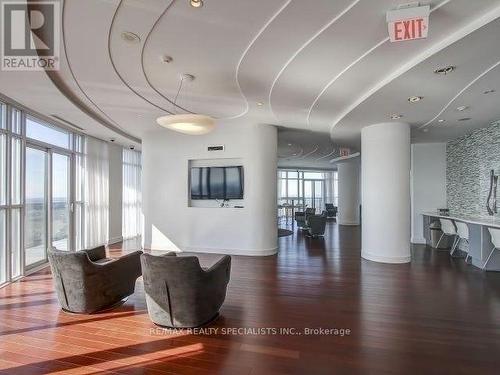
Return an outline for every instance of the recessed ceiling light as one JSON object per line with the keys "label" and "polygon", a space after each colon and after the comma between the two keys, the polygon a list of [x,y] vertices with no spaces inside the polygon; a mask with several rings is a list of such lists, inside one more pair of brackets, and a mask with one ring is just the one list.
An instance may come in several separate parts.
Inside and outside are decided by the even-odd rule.
{"label": "recessed ceiling light", "polygon": [[203,0],[190,0],[190,5],[195,8],[199,8],[203,6],[204,5]]}
{"label": "recessed ceiling light", "polygon": [[435,74],[446,75],[454,71],[456,68],[457,67],[453,66],[449,65],[451,66],[447,66],[439,68],[434,71]]}
{"label": "recessed ceiling light", "polygon": [[171,56],[165,55],[163,57],[162,55],[162,60],[163,62],[169,64],[167,63],[171,63],[173,60],[173,58]]}
{"label": "recessed ceiling light", "polygon": [[293,154],[292,155],[292,156],[296,156],[298,154],[295,153]]}
{"label": "recessed ceiling light", "polygon": [[261,102],[257,102],[258,107],[259,106],[263,106],[263,103]]}
{"label": "recessed ceiling light", "polygon": [[469,117],[465,117],[467,118],[461,118],[457,120],[459,121],[468,121],[472,119]]}
{"label": "recessed ceiling light", "polygon": [[288,143],[288,146],[292,146],[292,144],[290,143]]}
{"label": "recessed ceiling light", "polygon": [[447,120],[443,119],[439,119],[438,122],[441,123],[445,122]]}
{"label": "recessed ceiling light", "polygon": [[456,110],[461,112],[466,110],[470,108],[469,107],[464,105],[462,106],[460,106],[456,108]]}
{"label": "recessed ceiling light", "polygon": [[389,117],[393,120],[401,119],[404,116],[400,114],[393,114]]}
{"label": "recessed ceiling light", "polygon": [[428,128],[424,128],[422,131],[426,133],[430,130]]}
{"label": "recessed ceiling light", "polygon": [[483,94],[491,94],[496,92],[496,90],[494,89],[490,89],[485,91],[484,90]]}
{"label": "recessed ceiling light", "polygon": [[421,101],[423,98],[423,96],[412,96],[408,98],[408,101],[411,103],[415,103]]}
{"label": "recessed ceiling light", "polygon": [[121,33],[121,36],[124,41],[135,44],[140,42],[140,37],[136,34],[132,32],[126,31]]}

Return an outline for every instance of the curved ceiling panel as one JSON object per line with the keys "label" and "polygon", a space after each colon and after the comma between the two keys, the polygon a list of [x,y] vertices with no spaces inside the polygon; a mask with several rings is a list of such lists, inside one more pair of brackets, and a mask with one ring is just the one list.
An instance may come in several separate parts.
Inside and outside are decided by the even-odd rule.
{"label": "curved ceiling panel", "polygon": [[[409,123],[414,127],[420,127],[432,120],[428,133],[413,130],[413,140],[418,141],[426,140],[445,141],[459,136],[473,128],[486,125],[498,117],[498,92],[483,93],[492,89],[500,89],[500,49],[496,48],[498,44],[498,30],[500,30],[500,19],[486,25],[435,54],[388,84],[353,110],[334,127],[332,136],[335,140],[347,142],[356,142],[361,128],[374,123],[390,121],[390,114],[399,114],[403,116],[402,120]],[[455,71],[446,75],[436,75],[434,69],[448,65],[456,66]],[[418,103],[410,104],[406,98],[413,95],[420,95],[425,98]],[[467,106],[466,111],[457,111],[458,106]],[[458,121],[459,119],[471,117],[469,121]],[[441,123],[437,122],[438,116],[445,121]]]}
{"label": "curved ceiling panel", "polygon": [[[118,124],[134,134],[140,136],[149,128],[145,124],[154,124],[155,118],[165,112],[151,105],[124,85],[114,70],[109,58],[108,47],[108,35],[111,23],[121,1],[110,1],[88,0],[86,1],[71,1],[65,3],[65,35],[68,57],[75,76],[82,88],[104,112]],[[128,44],[120,39],[121,43],[132,52],[138,47],[132,44]],[[150,12],[154,15],[155,11],[151,8]]]}
{"label": "curved ceiling panel", "polygon": [[[327,24],[352,2],[352,0],[342,0],[338,1],[324,0],[293,1],[287,0],[272,21],[255,41],[242,61],[238,75],[241,88],[251,107],[255,108],[257,102],[266,103],[274,81],[290,60],[311,39],[321,26]],[[269,106],[265,106],[261,111],[265,111],[268,116],[272,116]]]}
{"label": "curved ceiling panel", "polygon": [[[251,2],[228,0],[212,1],[201,8],[195,9],[190,6],[188,1],[177,1],[159,21],[150,37],[144,52],[144,70],[155,87],[168,97],[173,97],[178,87],[180,73],[189,73],[196,76],[195,81],[185,87],[179,98],[179,104],[198,112],[207,113],[217,117],[232,117],[246,111],[246,100],[241,96],[236,80],[235,73],[240,57],[249,41],[256,35],[269,18],[282,4],[282,0],[273,0],[262,3],[257,7]],[[169,64],[162,63],[163,55],[170,55],[174,60]]]}
{"label": "curved ceiling panel", "polygon": [[339,155],[339,146],[333,143],[330,139],[327,133],[319,133],[301,130],[297,130],[284,128],[280,128],[278,134],[278,162],[280,167],[312,168],[333,169],[330,160]]}
{"label": "curved ceiling panel", "polygon": [[[491,15],[496,13],[499,3],[495,0],[485,0],[480,3],[463,0],[455,0],[446,3],[431,14],[429,38],[417,41],[398,43],[384,43],[358,63],[353,66],[334,82],[317,102],[315,107],[311,113],[310,122],[312,129],[324,129],[333,126],[344,116],[359,105],[371,95],[378,95],[378,91],[388,83],[433,54],[471,32],[475,27],[479,27],[492,20]],[[419,85],[413,85],[414,90],[418,90]]]}
{"label": "curved ceiling panel", "polygon": [[[317,95],[329,80],[341,71],[356,58],[370,48],[380,40],[387,36],[387,27],[384,17],[380,17],[386,10],[392,8],[393,0],[380,0],[375,4],[369,1],[351,2],[348,8],[342,10],[341,17],[334,16],[332,23],[291,61],[279,78],[270,97],[273,110],[279,120],[285,124],[302,123],[306,122],[309,107]],[[356,27],[356,25],[363,25],[363,27]],[[345,43],[348,37],[349,42]]]}

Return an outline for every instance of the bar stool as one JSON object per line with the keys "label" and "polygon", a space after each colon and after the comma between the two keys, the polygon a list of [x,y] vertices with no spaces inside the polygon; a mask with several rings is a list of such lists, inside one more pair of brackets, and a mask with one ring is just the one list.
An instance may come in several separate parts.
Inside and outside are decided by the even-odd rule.
{"label": "bar stool", "polygon": [[494,246],[482,268],[484,270],[491,257],[496,249],[500,251],[500,229],[490,228],[488,228],[491,238],[491,242],[492,242]]}
{"label": "bar stool", "polygon": [[453,255],[455,249],[458,244],[459,240],[456,229],[455,225],[452,220],[440,218],[441,229],[443,233],[440,238],[435,248],[439,248],[439,245],[441,241],[445,235],[449,236],[453,236],[454,238],[453,244],[450,251],[450,255]]}
{"label": "bar stool", "polygon": [[[467,224],[463,222],[456,221],[455,223],[457,230],[457,234],[459,239],[457,244],[457,248],[458,246],[462,240],[466,242],[468,246],[468,250],[470,245],[469,240],[469,229]],[[470,255],[469,251],[467,251],[465,259],[466,264]]]}

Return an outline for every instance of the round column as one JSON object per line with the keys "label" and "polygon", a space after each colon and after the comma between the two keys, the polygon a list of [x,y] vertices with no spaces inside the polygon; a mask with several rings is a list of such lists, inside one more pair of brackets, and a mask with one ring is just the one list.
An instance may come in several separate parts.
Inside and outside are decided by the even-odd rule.
{"label": "round column", "polygon": [[359,225],[360,223],[359,213],[360,195],[360,173],[359,160],[343,161],[337,165],[338,169],[338,214],[337,220],[339,225]]}
{"label": "round column", "polygon": [[362,234],[362,257],[368,260],[386,263],[406,263],[411,262],[410,245],[410,126],[405,123],[391,123],[377,124],[363,128],[361,132],[361,143],[362,215],[363,219]]}

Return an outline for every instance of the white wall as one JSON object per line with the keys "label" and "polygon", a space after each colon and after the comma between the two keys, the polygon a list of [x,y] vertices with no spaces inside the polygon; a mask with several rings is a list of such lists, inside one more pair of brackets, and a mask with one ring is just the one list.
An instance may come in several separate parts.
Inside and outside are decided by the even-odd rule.
{"label": "white wall", "polygon": [[115,243],[122,240],[122,193],[123,189],[122,172],[122,147],[118,145],[109,143],[108,145],[109,159],[109,226],[108,243]]}
{"label": "white wall", "polygon": [[338,163],[338,220],[339,225],[360,225],[360,214],[359,210],[360,206],[360,163],[358,159],[356,159]]}
{"label": "white wall", "polygon": [[412,219],[411,228],[411,243],[426,243],[423,234],[423,230],[422,213],[428,211],[434,211],[438,208],[445,208],[447,204],[446,201],[446,143],[430,143],[426,144],[413,144],[411,147],[411,215]]}
{"label": "white wall", "polygon": [[[162,250],[211,252],[248,255],[270,255],[277,251],[276,195],[277,191],[277,131],[275,126],[243,124],[219,125],[212,133],[202,136],[189,136],[159,128],[144,135],[142,144],[143,164],[143,202],[144,224],[143,247]],[[237,203],[245,208],[189,207],[188,174],[190,161],[218,159],[239,159],[244,168],[244,199]],[[207,145],[225,145],[225,151],[207,152]]]}

